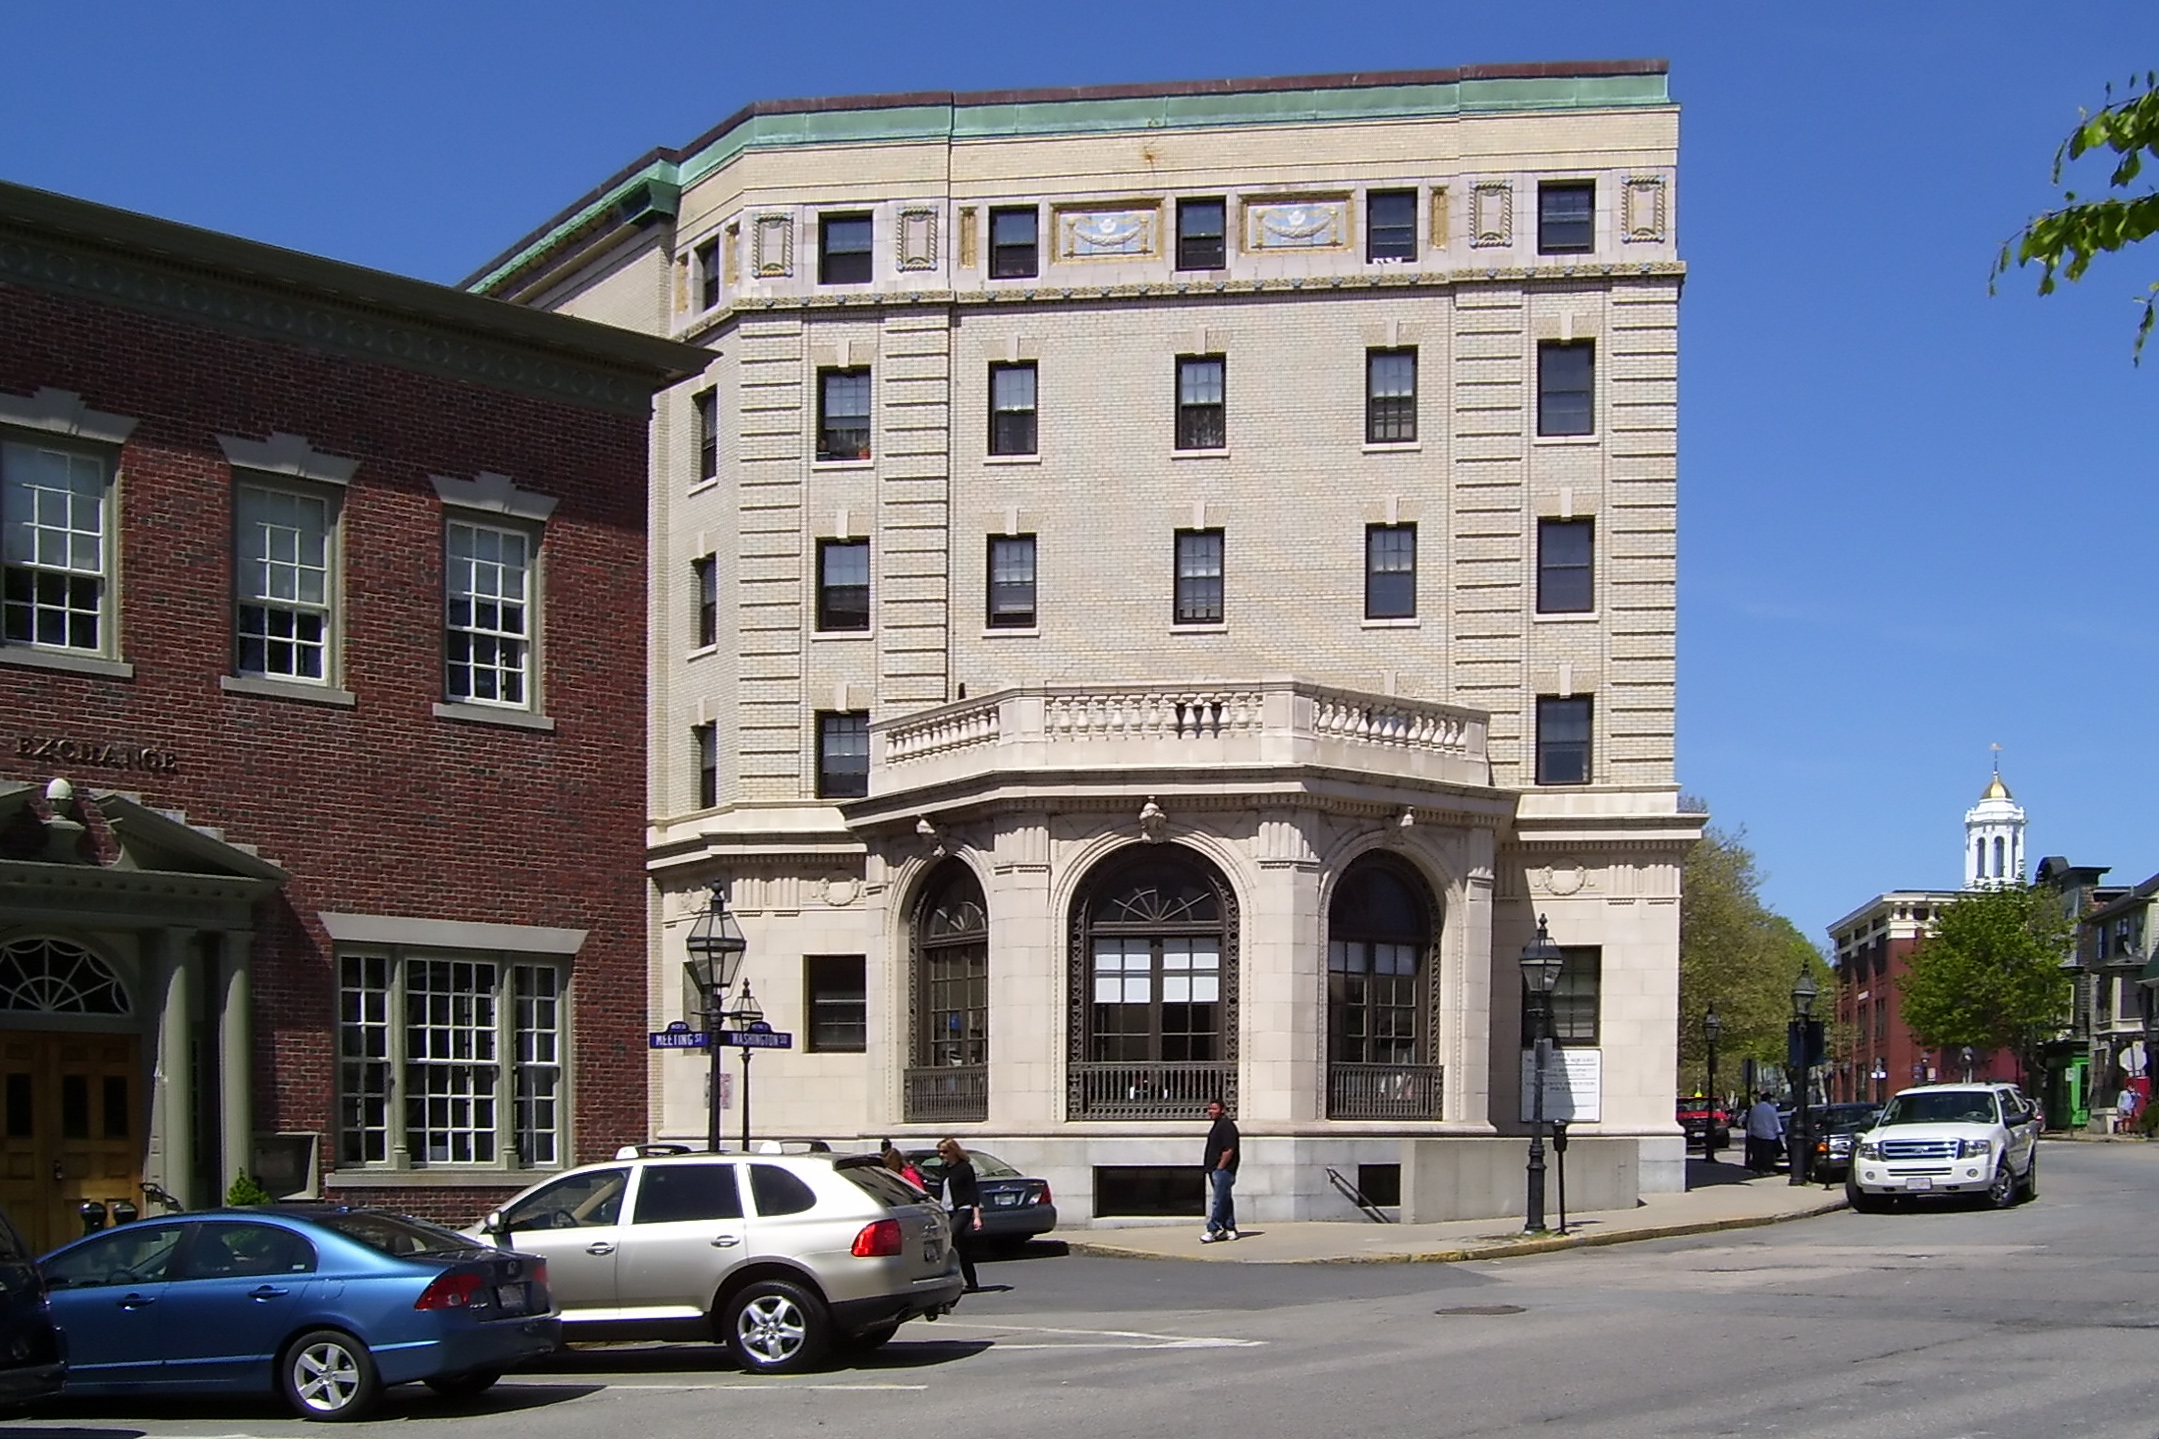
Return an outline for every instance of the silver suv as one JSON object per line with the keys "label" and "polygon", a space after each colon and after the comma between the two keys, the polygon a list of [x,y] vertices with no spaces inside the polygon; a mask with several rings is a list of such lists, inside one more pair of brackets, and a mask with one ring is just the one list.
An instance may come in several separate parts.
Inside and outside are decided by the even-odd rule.
{"label": "silver suv", "polygon": [[1872,1127],[1858,1136],[1846,1182],[1847,1199],[1860,1212],[1876,1212],[1903,1198],[1980,1193],[1997,1209],[2037,1195],[2037,1145],[2041,1125],[2038,1110],[2014,1084],[1982,1083],[1921,1086],[1901,1091],[1889,1101]]}
{"label": "silver suv", "polygon": [[816,1153],[629,1152],[612,1162],[585,1166],[533,1186],[468,1232],[495,1244],[546,1257],[567,1340],[713,1338],[725,1343],[742,1366],[754,1372],[791,1374],[814,1366],[835,1349],[865,1351],[890,1339],[902,1321],[949,1312],[963,1291],[942,1210],[871,1156]]}

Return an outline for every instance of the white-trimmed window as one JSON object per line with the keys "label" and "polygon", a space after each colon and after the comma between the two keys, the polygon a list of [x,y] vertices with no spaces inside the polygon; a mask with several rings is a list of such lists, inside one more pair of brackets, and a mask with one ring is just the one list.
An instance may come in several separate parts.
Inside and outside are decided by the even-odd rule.
{"label": "white-trimmed window", "polygon": [[567,1157],[565,972],[559,965],[491,954],[392,950],[339,955],[339,1161],[346,1167],[417,1168],[444,1164],[520,1168],[559,1166]]}
{"label": "white-trimmed window", "polygon": [[336,616],[334,577],[336,505],[329,496],[243,481],[238,487],[236,501],[236,670],[241,675],[326,684],[333,678]]}
{"label": "white-trimmed window", "polygon": [[0,643],[102,655],[111,651],[112,527],[110,462],[95,452],[30,441],[10,440],[0,446]]}
{"label": "white-trimmed window", "polygon": [[532,706],[532,537],[523,530],[452,519],[447,526],[445,644],[447,697],[454,702],[521,708]]}

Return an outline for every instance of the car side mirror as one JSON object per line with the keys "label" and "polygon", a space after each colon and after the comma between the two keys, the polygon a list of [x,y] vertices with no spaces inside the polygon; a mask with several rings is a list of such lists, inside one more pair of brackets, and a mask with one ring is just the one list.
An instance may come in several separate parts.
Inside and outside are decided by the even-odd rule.
{"label": "car side mirror", "polygon": [[487,1214],[480,1226],[482,1232],[490,1235],[507,1236],[510,1232],[510,1226],[504,1211],[496,1210]]}

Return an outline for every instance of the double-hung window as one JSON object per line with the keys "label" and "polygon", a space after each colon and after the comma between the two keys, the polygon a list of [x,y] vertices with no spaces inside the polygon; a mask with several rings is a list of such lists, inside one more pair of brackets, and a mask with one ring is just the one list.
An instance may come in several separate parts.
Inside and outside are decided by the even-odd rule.
{"label": "double-hung window", "polygon": [[242,480],[236,488],[235,584],[236,672],[243,676],[326,684],[333,678],[336,606],[334,572],[336,505],[329,495]]}
{"label": "double-hung window", "polygon": [[1036,556],[1036,536],[991,536],[988,548],[988,588],[987,623],[990,627],[1032,629],[1037,625]]}
{"label": "double-hung window", "polygon": [[805,957],[805,1008],[808,1018],[807,1050],[811,1052],[863,1052],[866,1048],[866,957],[862,955],[811,955]]}
{"label": "double-hung window", "polygon": [[869,754],[869,715],[865,711],[821,712],[816,716],[818,751],[817,759],[816,794],[823,798],[852,798],[868,794]]}
{"label": "double-hung window", "polygon": [[870,629],[870,546],[867,540],[825,540],[818,541],[818,560],[816,626],[820,632],[863,631]]}
{"label": "double-hung window", "polygon": [[1417,440],[1417,351],[1413,348],[1367,350],[1366,441],[1371,444],[1409,443]]}
{"label": "double-hung window", "polygon": [[1415,524],[1377,525],[1367,526],[1365,609],[1366,619],[1407,619],[1416,616],[1416,528]]}
{"label": "double-hung window", "polygon": [[696,394],[692,400],[693,427],[698,459],[697,475],[700,481],[716,479],[719,468],[719,418],[717,389],[707,389]]}
{"label": "double-hung window", "polygon": [[1027,456],[1036,454],[1038,445],[1037,410],[1037,365],[1034,361],[992,364],[989,371],[989,454],[1003,456]]}
{"label": "double-hung window", "polygon": [[95,453],[36,442],[10,440],[0,446],[0,643],[97,655],[111,653],[113,526],[109,462]]}
{"label": "double-hung window", "polygon": [[1535,782],[1541,785],[1577,785],[1590,783],[1592,772],[1593,705],[1590,697],[1544,697],[1536,701],[1536,729]]}
{"label": "double-hung window", "polygon": [[1177,361],[1176,423],[1175,448],[1179,450],[1214,450],[1226,447],[1225,384],[1226,380],[1224,356],[1180,356]]}
{"label": "double-hung window", "polygon": [[708,809],[718,806],[718,739],[716,722],[707,722],[692,727],[694,756],[697,767],[697,808]]}
{"label": "double-hung window", "polygon": [[[1600,1043],[1601,979],[1601,948],[1593,946],[1562,946],[1563,963],[1558,980],[1548,1000],[1552,1040],[1559,1045],[1593,1046]],[[1527,1049],[1533,1042],[1530,1009],[1525,992],[1522,1044]]]}
{"label": "double-hung window", "polygon": [[1594,250],[1595,185],[1593,181],[1546,182],[1539,185],[1538,251],[1542,254],[1586,253]]}
{"label": "double-hung window", "polygon": [[868,213],[822,215],[819,221],[819,284],[867,283],[872,277],[873,221]]}
{"label": "double-hung window", "polygon": [[1371,261],[1414,261],[1417,257],[1417,193],[1414,189],[1370,191],[1367,198],[1367,258]]}
{"label": "double-hung window", "polygon": [[534,582],[532,536],[524,530],[453,519],[446,526],[446,696],[453,702],[520,708],[532,707]]}
{"label": "double-hung window", "polygon": [[1016,278],[1037,276],[1039,267],[1038,226],[1039,222],[1037,207],[992,208],[989,214],[990,248],[990,274],[992,278]]}
{"label": "double-hung window", "polygon": [[817,459],[821,461],[845,461],[866,460],[871,457],[871,372],[864,367],[819,370]]}
{"label": "double-hung window", "polygon": [[390,948],[338,954],[338,1153],[341,1166],[398,1168],[443,1165],[550,1167],[566,1163],[566,975],[560,965],[498,953]]}
{"label": "double-hung window", "polygon": [[1224,532],[1219,529],[1177,531],[1175,538],[1175,565],[1173,623],[1180,625],[1217,624],[1224,622]]}
{"label": "double-hung window", "polygon": [[1226,204],[1222,198],[1181,199],[1177,203],[1177,235],[1175,265],[1176,270],[1214,270],[1224,268],[1226,263]]}
{"label": "double-hung window", "polygon": [[1538,527],[1537,609],[1539,613],[1586,613],[1594,610],[1593,520],[1585,519],[1542,519]]}
{"label": "double-hung window", "polygon": [[1542,341],[1538,346],[1537,434],[1541,436],[1588,435],[1594,433],[1594,342],[1586,340],[1574,341]]}
{"label": "double-hung window", "polygon": [[693,583],[696,608],[695,646],[701,649],[716,646],[718,639],[718,575],[716,555],[707,555],[692,561]]}
{"label": "double-hung window", "polygon": [[719,259],[719,241],[715,238],[704,241],[694,248],[693,257],[700,310],[710,310],[718,305],[721,297],[721,277]]}

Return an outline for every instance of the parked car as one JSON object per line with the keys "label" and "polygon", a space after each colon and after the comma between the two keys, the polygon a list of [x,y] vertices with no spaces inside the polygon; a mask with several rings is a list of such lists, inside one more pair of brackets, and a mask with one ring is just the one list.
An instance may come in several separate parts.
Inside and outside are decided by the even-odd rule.
{"label": "parked car", "polygon": [[1707,1137],[1718,1148],[1730,1147],[1731,1139],[1728,1116],[1708,1098],[1698,1095],[1678,1097],[1676,1104],[1676,1118],[1685,1130],[1685,1142],[1690,1147],[1702,1147]]}
{"label": "parked car", "polygon": [[1997,1209],[2037,1195],[2037,1150],[2040,1125],[2038,1111],[2014,1084],[1980,1083],[1920,1086],[1902,1091],[1889,1101],[1875,1125],[1859,1136],[1846,1180],[1846,1194],[1854,1210],[1876,1212],[1897,1201],[1957,1194],[1982,1194]]}
{"label": "parked car", "polygon": [[1808,1113],[1813,1152],[1808,1176],[1819,1183],[1841,1180],[1849,1170],[1851,1156],[1859,1134],[1872,1126],[1883,1107],[1870,1103],[1840,1103],[1817,1106]]}
{"label": "parked car", "polygon": [[553,1352],[561,1337],[542,1259],[480,1245],[448,1230],[382,1211],[296,1205],[191,1213],[101,1231],[53,1251],[39,1261],[68,1350],[67,1394],[277,1392],[304,1419],[353,1419],[367,1413],[387,1386],[419,1381],[450,1397],[468,1397],[489,1388],[506,1368]]}
{"label": "parked car", "polygon": [[724,1342],[744,1369],[789,1374],[813,1367],[835,1348],[863,1351],[884,1343],[910,1317],[934,1318],[952,1309],[964,1289],[942,1209],[870,1155],[759,1152],[627,1153],[613,1162],[584,1166],[538,1184],[487,1216],[473,1234],[546,1257],[566,1332],[571,1339],[713,1339]]}
{"label": "parked car", "polygon": [[0,1413],[61,1393],[66,1371],[64,1340],[52,1314],[47,1287],[24,1238],[8,1216],[0,1212]]}
{"label": "parked car", "polygon": [[[1048,1181],[1025,1176],[1020,1170],[984,1151],[970,1149],[967,1154],[977,1174],[982,1224],[978,1233],[988,1246],[1012,1249],[1055,1228],[1057,1215]],[[943,1197],[945,1163],[934,1149],[904,1151],[906,1159],[923,1175],[932,1196]]]}

